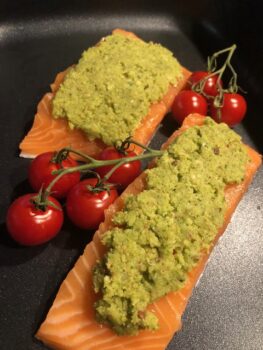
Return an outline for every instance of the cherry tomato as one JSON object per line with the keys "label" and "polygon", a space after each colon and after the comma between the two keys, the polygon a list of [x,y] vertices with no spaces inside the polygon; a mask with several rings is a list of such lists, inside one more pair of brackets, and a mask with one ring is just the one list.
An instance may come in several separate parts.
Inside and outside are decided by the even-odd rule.
{"label": "cherry tomato", "polygon": [[247,104],[245,99],[242,95],[235,93],[225,93],[223,97],[223,105],[220,109],[215,108],[212,104],[211,109],[211,117],[218,122],[223,122],[229,125],[229,126],[233,126],[241,122],[244,117],[246,113],[247,108]]}
{"label": "cherry tomato", "polygon": [[73,223],[78,227],[84,229],[97,229],[99,225],[104,219],[104,210],[108,208],[111,203],[117,198],[118,194],[116,189],[112,188],[108,191],[104,190],[100,192],[93,192],[89,189],[89,185],[93,187],[97,184],[98,180],[94,178],[90,178],[82,181],[75,185],[70,191],[67,197],[66,205],[66,209],[68,216]]}
{"label": "cherry tomato", "polygon": [[[218,75],[214,75],[214,76],[209,77],[204,86],[203,91],[206,95],[212,96],[216,96],[218,93],[218,85],[217,85]],[[206,71],[196,71],[190,76],[189,81],[190,86],[191,86],[197,83],[207,77],[210,73]],[[221,78],[218,82],[222,87],[222,83]]]}
{"label": "cherry tomato", "polygon": [[50,205],[47,206],[45,210],[38,209],[31,201],[33,197],[37,196],[37,193],[27,194],[17,198],[10,206],[7,213],[7,218],[6,220],[7,228],[12,238],[20,244],[31,246],[41,244],[49,240],[58,234],[63,224],[63,211],[59,202],[54,198],[50,196],[48,197],[48,201],[52,202],[57,208]]}
{"label": "cherry tomato", "polygon": [[[57,175],[52,175],[52,171],[58,170],[62,168],[66,168],[73,167],[78,165],[76,161],[69,157],[67,159],[63,160],[61,164],[56,163],[52,161],[54,154],[53,152],[46,152],[36,157],[31,163],[29,168],[29,172],[28,176],[29,182],[34,191],[38,192],[43,185],[44,190],[54,178]],[[55,184],[52,189],[52,196],[58,198],[62,198],[66,196],[71,187],[80,181],[80,172],[75,172],[70,174],[66,174],[59,179]]]}
{"label": "cherry tomato", "polygon": [[[138,160],[124,164],[115,170],[113,174],[110,177],[108,181],[111,183],[118,184],[123,188],[127,187],[141,172],[141,163],[140,160]],[[126,155],[120,152],[113,147],[108,147],[101,152],[98,158],[101,160],[107,160],[118,159],[136,156],[136,153],[132,151],[128,151]],[[96,169],[96,172],[103,178],[114,166],[105,166]]]}
{"label": "cherry tomato", "polygon": [[206,115],[207,113],[207,103],[205,98],[201,95],[193,91],[189,90],[182,90],[175,98],[172,107],[172,113],[175,119],[181,124],[185,118],[186,117],[190,114],[193,113],[198,113],[202,115]]}

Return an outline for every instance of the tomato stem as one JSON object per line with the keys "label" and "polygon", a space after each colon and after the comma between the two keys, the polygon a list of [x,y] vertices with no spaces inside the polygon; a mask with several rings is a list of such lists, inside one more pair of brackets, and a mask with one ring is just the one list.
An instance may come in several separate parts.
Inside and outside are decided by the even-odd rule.
{"label": "tomato stem", "polygon": [[147,146],[142,144],[139,142],[135,140],[131,139],[129,142],[131,143],[129,144],[134,144],[149,152],[154,152],[157,151]]}
{"label": "tomato stem", "polygon": [[145,150],[150,151],[148,152],[154,151],[153,149],[138,142],[139,141],[134,140],[130,137],[128,137],[128,138],[121,142],[120,147],[117,142],[115,145],[116,150],[121,153],[126,154],[126,152],[129,148],[131,144],[132,144],[136,145]]}
{"label": "tomato stem", "polygon": [[[101,181],[104,182],[106,182],[111,176],[118,168],[126,163],[127,162],[121,161],[119,162],[113,166],[111,170],[105,175]],[[123,159],[125,159],[124,157]]]}

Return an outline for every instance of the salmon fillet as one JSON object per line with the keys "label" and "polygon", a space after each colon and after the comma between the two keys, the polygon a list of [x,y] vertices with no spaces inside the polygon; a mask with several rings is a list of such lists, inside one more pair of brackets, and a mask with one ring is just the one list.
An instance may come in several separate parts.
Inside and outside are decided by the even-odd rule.
{"label": "salmon fillet", "polygon": [[[118,336],[109,327],[96,323],[93,305],[96,300],[96,296],[92,284],[92,268],[105,252],[105,248],[101,242],[101,237],[112,225],[112,218],[116,212],[123,208],[125,197],[129,194],[138,194],[145,188],[146,176],[144,172],[132,183],[106,212],[105,219],[95,234],[92,242],[87,245],[83,254],[77,261],[74,267],[69,273],[60,288],[53,304],[45,320],[37,331],[36,337],[54,349],[75,350],[164,350],[175,332],[181,328],[181,318],[194,287],[202,273],[214,245],[226,228],[235,209],[244,193],[247,189],[261,163],[261,155],[246,145],[250,161],[247,166],[244,180],[241,184],[228,186],[225,190],[225,196],[227,204],[227,209],[223,226],[219,230],[215,240],[208,253],[204,253],[195,268],[191,270],[184,286],[181,290],[167,294],[149,306],[149,310],[156,314],[159,320],[159,329],[155,331],[144,330],[134,336]],[[188,128],[197,125],[203,125],[204,116],[193,114],[186,118],[181,128],[174,133],[162,147],[165,148],[181,133]]]}
{"label": "salmon fillet", "polygon": [[[20,156],[23,157],[33,158],[39,154],[49,151],[56,151],[64,147],[70,146],[83,152],[95,158],[106,146],[101,140],[97,139],[93,140],[89,140],[86,134],[81,129],[70,129],[67,120],[63,118],[55,119],[52,115],[52,101],[68,70],[57,74],[55,81],[51,85],[51,92],[44,95],[37,107],[37,112],[31,129],[19,145],[21,151]],[[162,120],[169,110],[175,97],[178,93],[185,85],[191,73],[186,69],[182,67],[182,77],[178,82],[176,86],[169,86],[167,93],[163,96],[162,100],[152,104],[149,109],[148,113],[144,118],[134,133],[133,138],[144,145],[148,144]],[[136,40],[141,40],[134,34],[117,28],[113,33],[118,33]],[[136,153],[140,153],[144,150],[137,146],[133,146]],[[75,158],[79,157],[75,155]]]}

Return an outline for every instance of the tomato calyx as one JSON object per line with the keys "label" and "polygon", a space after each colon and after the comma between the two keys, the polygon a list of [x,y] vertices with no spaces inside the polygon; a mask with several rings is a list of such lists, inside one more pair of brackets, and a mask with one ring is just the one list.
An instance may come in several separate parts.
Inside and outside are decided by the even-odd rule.
{"label": "tomato calyx", "polygon": [[125,156],[128,154],[128,149],[129,149],[132,142],[132,141],[131,137],[126,138],[124,141],[119,140],[114,143],[114,149],[115,147],[116,151]]}
{"label": "tomato calyx", "polygon": [[89,185],[86,186],[87,190],[91,192],[96,194],[97,193],[103,192],[105,191],[109,193],[111,189],[114,185],[112,184],[110,184],[102,182],[97,182],[97,184],[95,186]]}
{"label": "tomato calyx", "polygon": [[66,160],[69,156],[70,150],[70,148],[64,148],[62,149],[58,152],[54,152],[52,159],[51,157],[51,162],[57,164],[59,164],[62,168],[62,162]]}
{"label": "tomato calyx", "polygon": [[59,207],[54,203],[48,199],[48,197],[50,194],[47,190],[43,190],[43,188],[41,188],[37,195],[32,197],[31,196],[30,202],[35,208],[43,212],[45,212],[49,206],[50,207],[51,207],[58,210],[61,210],[61,208]]}
{"label": "tomato calyx", "polygon": [[86,185],[87,190],[92,193],[98,193],[106,191],[109,194],[112,188],[115,187],[114,184],[107,182],[107,180],[109,176],[107,178],[107,174],[105,177],[101,178],[99,174],[96,172],[91,171],[91,173],[93,173],[97,179],[97,181],[95,185],[91,185],[91,184]]}

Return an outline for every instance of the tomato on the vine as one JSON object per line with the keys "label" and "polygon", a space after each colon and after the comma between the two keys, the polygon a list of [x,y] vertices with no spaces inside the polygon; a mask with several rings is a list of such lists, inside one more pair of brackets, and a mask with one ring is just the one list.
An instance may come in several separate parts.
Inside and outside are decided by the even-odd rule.
{"label": "tomato on the vine", "polygon": [[[29,169],[28,178],[31,186],[36,192],[40,191],[41,186],[44,190],[57,175],[52,175],[52,172],[60,169],[65,168],[64,169],[77,166],[77,162],[69,156],[60,163],[56,163],[53,159],[55,154],[52,152],[47,152],[37,156],[31,163]],[[75,172],[73,173],[65,174],[56,182],[52,188],[52,196],[58,198],[62,198],[66,196],[68,192],[74,185],[80,181],[80,172]]]}
{"label": "tomato on the vine", "polygon": [[67,197],[66,205],[66,209],[68,216],[73,223],[78,227],[84,229],[97,229],[99,225],[104,219],[104,212],[114,201],[118,196],[118,194],[115,188],[111,187],[107,189],[98,189],[92,190],[96,186],[98,182],[98,178],[89,178],[80,182],[73,187],[70,191]]}
{"label": "tomato on the vine", "polygon": [[46,208],[41,209],[34,204],[34,198],[39,195],[36,193],[30,193],[17,198],[9,207],[6,220],[7,228],[12,238],[20,244],[31,246],[41,244],[46,242],[58,234],[62,226],[64,217],[62,208],[59,202],[54,198],[48,195]]}
{"label": "tomato on the vine", "polygon": [[[210,76],[205,83],[203,89],[203,93],[209,96],[213,96],[215,97],[218,93],[218,86],[219,84],[222,88],[222,80],[220,79],[219,78],[217,74]],[[210,75],[210,73],[206,71],[195,71],[197,72],[193,72],[189,79],[189,84],[191,87]]]}
{"label": "tomato on the vine", "polygon": [[207,103],[205,98],[201,95],[193,91],[189,90],[182,90],[175,98],[172,107],[172,113],[177,122],[181,124],[185,118],[186,117],[190,114],[193,113],[198,113],[202,115],[206,115],[207,113]]}
{"label": "tomato on the vine", "polygon": [[[134,160],[136,161],[129,162],[122,165],[115,170],[108,180],[111,183],[117,184],[121,186],[121,188],[126,188],[141,172],[141,160]],[[132,151],[127,151],[124,153],[118,150],[113,147],[108,147],[101,152],[98,158],[100,160],[109,160],[126,158],[131,157],[135,157],[136,153]],[[102,179],[114,166],[104,166],[96,169],[96,171]]]}
{"label": "tomato on the vine", "polygon": [[211,105],[211,117],[218,122],[223,122],[229,125],[229,126],[233,126],[241,122],[243,119],[246,113],[247,108],[247,104],[245,98],[241,95],[237,93],[224,93],[223,98],[223,106],[219,108],[217,108],[213,105]]}

